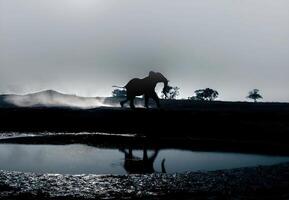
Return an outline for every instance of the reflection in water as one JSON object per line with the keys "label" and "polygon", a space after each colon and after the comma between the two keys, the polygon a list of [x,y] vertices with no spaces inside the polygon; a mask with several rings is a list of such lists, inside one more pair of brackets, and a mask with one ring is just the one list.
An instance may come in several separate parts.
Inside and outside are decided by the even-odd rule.
{"label": "reflection in water", "polygon": [[[154,150],[152,155],[150,156],[148,156],[147,148],[144,148],[143,150],[143,154],[142,158],[135,156],[134,156],[132,147],[127,150],[125,149],[120,149],[121,152],[123,152],[125,156],[124,167],[127,172],[127,173],[134,174],[139,174],[152,173],[156,172],[154,168],[154,163],[159,152],[159,150]],[[165,167],[164,162],[165,164],[165,159],[163,159],[162,162],[161,166],[162,168],[162,173],[166,173]]]}
{"label": "reflection in water", "polygon": [[257,155],[251,154],[228,153],[218,152],[200,152],[187,150],[169,149],[144,149],[140,150],[134,149],[109,149],[77,144],[69,145],[33,145],[11,144],[0,144],[0,170],[19,171],[25,172],[48,173],[73,174],[116,174],[139,173],[168,172],[166,173],[181,173],[189,171],[213,170],[261,165],[269,165],[289,161],[289,157]]}

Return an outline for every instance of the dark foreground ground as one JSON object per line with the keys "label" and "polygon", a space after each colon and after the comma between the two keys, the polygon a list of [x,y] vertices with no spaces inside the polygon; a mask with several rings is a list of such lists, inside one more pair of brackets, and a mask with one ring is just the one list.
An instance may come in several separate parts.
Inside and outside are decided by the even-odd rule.
{"label": "dark foreground ground", "polygon": [[41,107],[27,108],[0,108],[0,131],[18,131],[41,132],[45,131],[56,132],[102,132],[119,134],[123,133],[145,135],[151,137],[167,136],[172,137],[188,136],[198,138],[234,139],[239,140],[243,139],[260,141],[261,140],[278,141],[283,142],[289,133],[289,104],[285,103],[249,103],[227,102],[195,102],[184,100],[177,100],[173,101],[163,101],[163,109],[146,109],[140,108],[133,110],[126,108],[122,108],[104,107],[92,109],[50,108]]}

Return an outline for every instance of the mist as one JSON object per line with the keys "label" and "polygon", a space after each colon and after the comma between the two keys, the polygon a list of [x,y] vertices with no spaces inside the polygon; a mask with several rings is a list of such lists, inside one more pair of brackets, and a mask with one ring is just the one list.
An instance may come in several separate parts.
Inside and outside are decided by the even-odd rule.
{"label": "mist", "polygon": [[289,2],[285,0],[238,0],[234,1],[228,0],[179,1],[147,0],[134,1],[130,0],[119,1],[109,0],[53,0],[49,1],[27,0],[0,0],[0,93],[10,93],[23,94],[50,89],[65,93],[94,97],[111,95],[112,85],[125,85],[131,78],[138,77],[143,78],[152,70],[161,72],[169,79],[171,85],[180,87],[180,98],[186,98],[193,95],[196,89],[211,87],[220,93],[220,100],[246,100],[248,91],[257,87],[266,101],[289,101],[288,84],[289,64]]}
{"label": "mist", "polygon": [[34,107],[38,106],[51,107],[64,107],[81,108],[85,109],[98,107],[111,106],[115,106],[117,105],[110,104],[106,104],[104,103],[104,99],[100,98],[87,98],[81,97],[74,95],[69,95],[63,94],[53,91],[44,91],[39,93],[24,95],[7,95],[4,100],[4,101],[15,106],[22,107]]}

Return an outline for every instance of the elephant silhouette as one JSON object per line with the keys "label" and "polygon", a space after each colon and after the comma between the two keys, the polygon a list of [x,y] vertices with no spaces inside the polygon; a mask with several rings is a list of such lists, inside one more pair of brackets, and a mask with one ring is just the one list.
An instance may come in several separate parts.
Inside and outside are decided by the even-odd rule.
{"label": "elephant silhouette", "polygon": [[144,95],[145,103],[145,107],[148,108],[149,106],[148,107],[149,98],[151,98],[156,102],[158,109],[160,106],[159,98],[155,91],[155,88],[158,83],[164,83],[164,86],[163,91],[165,91],[168,86],[168,81],[162,74],[158,72],[150,71],[148,76],[142,79],[138,78],[135,78],[129,81],[124,87],[126,90],[126,95],[127,99],[123,101],[120,102],[122,108],[126,102],[130,101],[130,106],[131,108],[135,108],[134,101],[135,97],[138,96]]}
{"label": "elephant silhouette", "polygon": [[[130,174],[141,174],[154,173],[155,171],[153,164],[158,154],[158,150],[155,150],[153,154],[150,156],[148,156],[146,147],[143,150],[143,157],[141,158],[135,156],[134,157],[132,148],[129,148],[128,151],[124,149],[120,149],[120,151],[124,153],[125,155],[124,169]],[[165,159],[163,159],[161,164],[162,172],[162,173],[166,173],[165,164]]]}

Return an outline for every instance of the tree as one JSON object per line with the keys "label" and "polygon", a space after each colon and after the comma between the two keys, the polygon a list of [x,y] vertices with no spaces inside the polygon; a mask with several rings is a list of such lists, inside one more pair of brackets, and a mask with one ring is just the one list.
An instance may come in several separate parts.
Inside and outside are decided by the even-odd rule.
{"label": "tree", "polygon": [[165,99],[176,99],[177,96],[179,96],[179,90],[180,88],[176,86],[174,87],[168,85],[162,92],[162,93],[161,97]]}
{"label": "tree", "polygon": [[249,96],[248,94],[247,98],[255,100],[253,101],[256,102],[257,102],[257,99],[262,99],[263,97],[259,94],[259,90],[258,89],[254,89],[251,91],[249,91]]}
{"label": "tree", "polygon": [[191,97],[190,99],[193,100],[207,100],[212,101],[216,99],[218,97],[219,93],[217,91],[210,88],[205,88],[207,89],[200,89],[195,91],[196,96]]}
{"label": "tree", "polygon": [[115,97],[126,97],[126,90],[124,89],[114,89],[112,92],[112,96]]}

